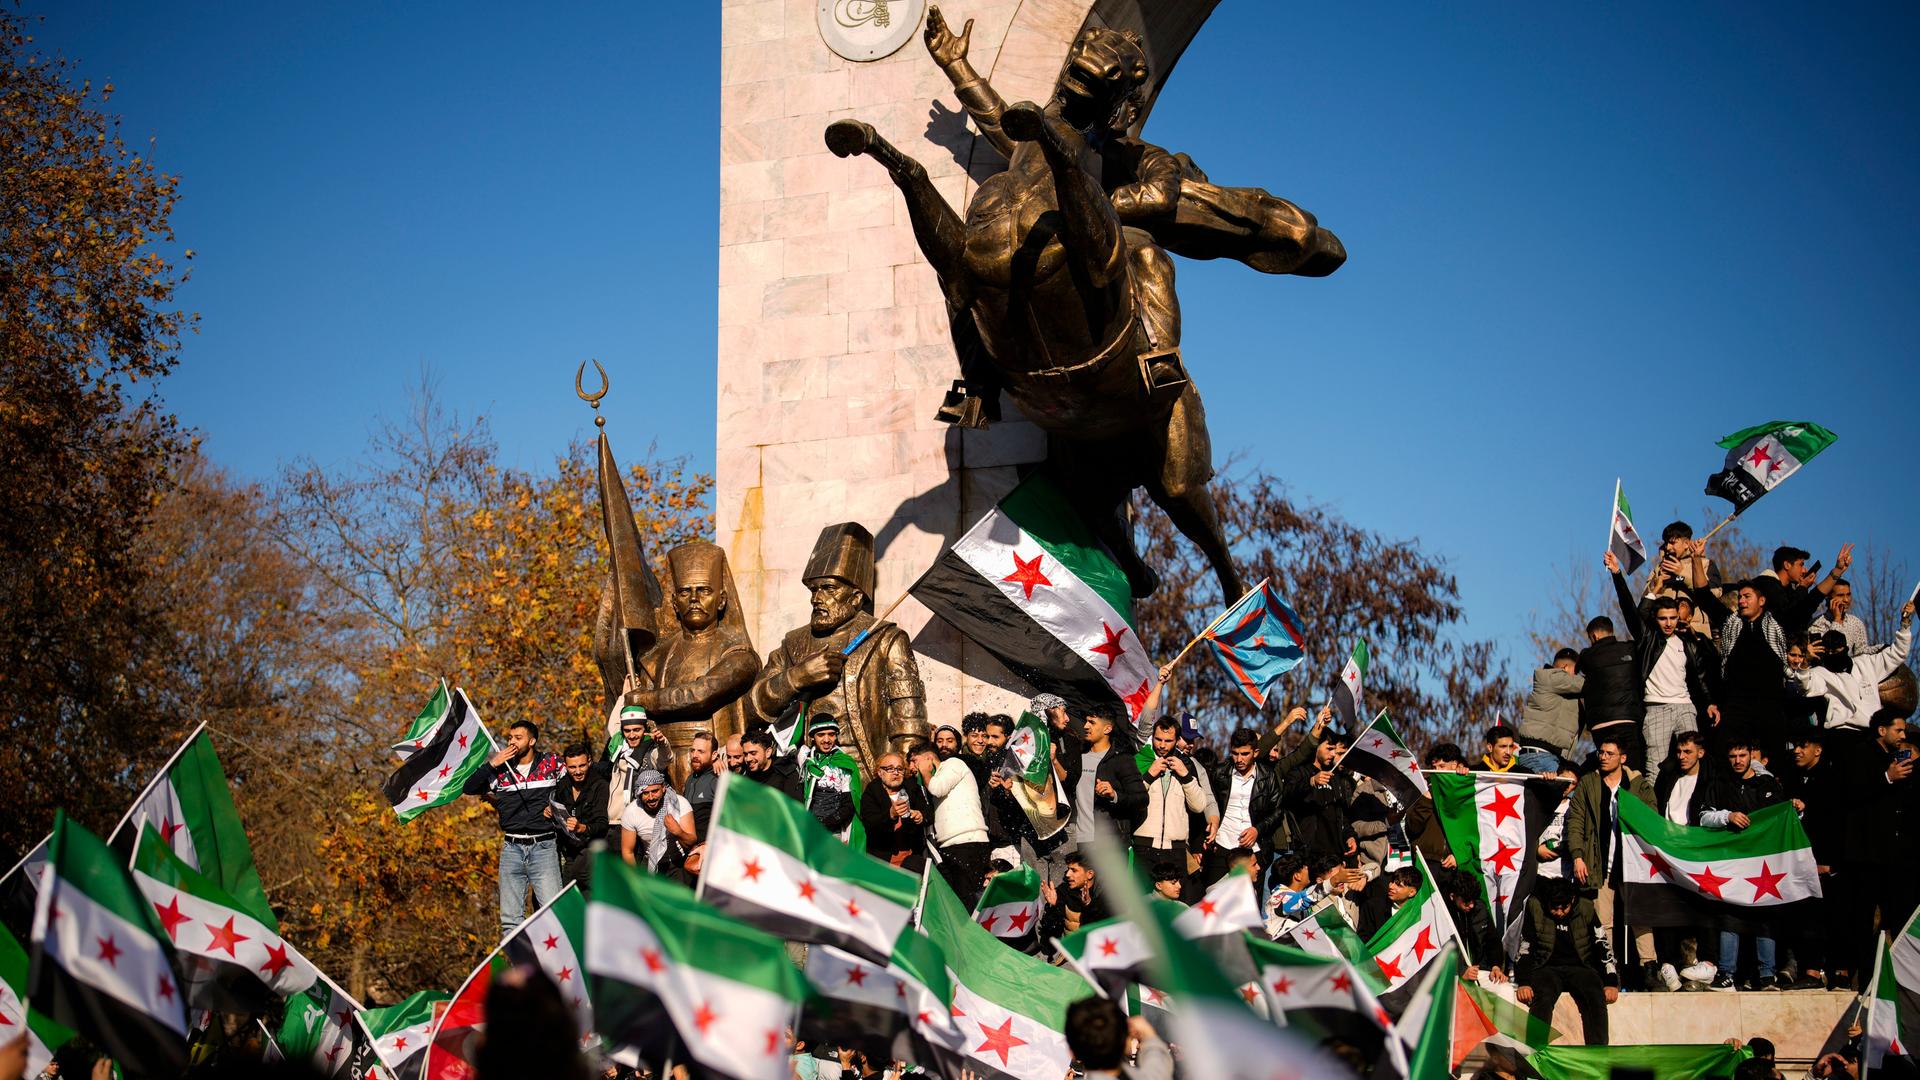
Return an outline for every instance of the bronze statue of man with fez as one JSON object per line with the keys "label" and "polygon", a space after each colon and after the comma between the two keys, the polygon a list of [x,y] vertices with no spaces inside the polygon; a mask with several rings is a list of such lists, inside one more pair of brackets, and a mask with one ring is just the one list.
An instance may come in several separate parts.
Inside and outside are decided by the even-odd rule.
{"label": "bronze statue of man with fez", "polygon": [[670,579],[667,590],[674,621],[640,659],[638,672],[625,679],[624,702],[641,706],[661,730],[673,752],[673,778],[676,785],[684,781],[693,734],[703,729],[712,732],[720,745],[744,730],[745,697],[761,664],[735,600],[735,589],[724,549],[710,542],[696,540],[670,549],[666,558]]}
{"label": "bronze statue of man with fez", "polygon": [[768,657],[749,694],[755,717],[772,724],[797,703],[807,708],[809,726],[822,715],[839,719],[842,745],[848,746],[864,773],[870,777],[879,758],[927,735],[925,696],[907,634],[892,623],[876,620],[872,613],[875,567],[872,535],[857,522],[827,526],[819,535],[802,577],[812,596],[810,624],[790,631]]}

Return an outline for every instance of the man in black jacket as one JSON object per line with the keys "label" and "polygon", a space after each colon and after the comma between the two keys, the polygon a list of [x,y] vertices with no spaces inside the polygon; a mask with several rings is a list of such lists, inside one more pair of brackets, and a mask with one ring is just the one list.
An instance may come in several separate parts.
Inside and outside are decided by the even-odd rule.
{"label": "man in black jacket", "polygon": [[1573,996],[1580,1015],[1586,1045],[1608,1045],[1608,1005],[1618,1000],[1619,978],[1610,942],[1590,900],[1578,896],[1572,882],[1556,878],[1539,880],[1527,903],[1514,979],[1517,1000],[1544,1022],[1551,1022],[1555,1004],[1563,992]]}
{"label": "man in black jacket", "polygon": [[1842,900],[1846,887],[1835,876],[1835,870],[1842,862],[1847,795],[1838,767],[1826,756],[1824,732],[1815,727],[1799,734],[1791,748],[1796,768],[1783,781],[1785,793],[1798,812],[1812,848],[1822,888],[1822,897],[1808,902],[1815,906],[1807,917],[1795,920],[1786,937],[1800,967],[1800,978],[1791,989],[1827,989],[1827,925],[1846,909]]}
{"label": "man in black jacket", "polygon": [[[1884,707],[1871,720],[1873,738],[1855,743],[1841,767],[1846,786],[1848,813],[1844,847],[1848,905],[1851,909],[1834,925],[1859,929],[1873,925],[1874,909],[1880,909],[1879,925],[1890,934],[1902,926],[1915,907],[1916,876],[1911,870],[1920,854],[1915,805],[1920,782],[1914,779],[1916,761],[1920,761],[1908,741],[1909,729],[1904,718]],[[1845,949],[1846,966],[1859,981],[1870,967],[1868,948],[1879,946],[1863,932],[1851,931]]]}
{"label": "man in black jacket", "polygon": [[1204,852],[1199,885],[1208,888],[1224,874],[1231,859],[1240,851],[1252,851],[1257,855],[1268,854],[1267,847],[1283,816],[1279,787],[1271,769],[1257,760],[1258,733],[1248,726],[1235,730],[1229,739],[1229,759],[1216,765],[1208,777],[1221,818],[1214,840]]}
{"label": "man in black jacket", "polygon": [[537,907],[546,905],[563,888],[556,833],[559,823],[552,820],[549,802],[567,771],[558,755],[538,752],[539,727],[528,720],[516,720],[509,726],[506,743],[463,783],[464,794],[486,797],[497,809],[503,836],[498,872],[500,916],[503,935],[517,928],[526,915],[526,893],[531,887]]}
{"label": "man in black jacket", "polygon": [[1643,733],[1648,781],[1657,785],[1661,770],[1672,750],[1673,739],[1681,732],[1699,730],[1703,719],[1716,725],[1720,716],[1711,691],[1717,680],[1718,657],[1710,643],[1682,624],[1678,602],[1670,596],[1650,597],[1637,606],[1611,550],[1604,557],[1634,650],[1636,676],[1643,690]]}
{"label": "man in black jacket", "polygon": [[918,778],[908,776],[905,759],[901,754],[889,752],[878,760],[874,781],[863,788],[860,803],[860,816],[865,834],[868,854],[916,874],[923,870],[925,865],[926,825],[932,811],[931,803]]}
{"label": "man in black jacket", "polygon": [[769,728],[759,726],[749,730],[743,737],[745,774],[748,778],[772,787],[798,802],[803,799],[803,787],[793,755],[779,755],[777,741]]}
{"label": "man in black jacket", "polygon": [[1315,748],[1313,760],[1298,766],[1283,778],[1282,801],[1291,817],[1294,850],[1311,858],[1324,855],[1344,858],[1356,849],[1347,817],[1347,809],[1355,794],[1355,775],[1351,770],[1334,768],[1350,743],[1343,733],[1326,733]]}
{"label": "man in black jacket", "polygon": [[1616,739],[1626,756],[1626,765],[1635,772],[1645,773],[1647,749],[1641,728],[1644,711],[1644,685],[1633,644],[1616,637],[1613,621],[1604,615],[1589,620],[1586,630],[1590,645],[1581,652],[1576,670],[1586,679],[1582,693],[1582,717],[1596,745],[1603,736]]}
{"label": "man in black jacket", "polygon": [[1132,752],[1113,741],[1114,721],[1107,716],[1091,712],[1084,723],[1085,744],[1076,808],[1092,807],[1090,818],[1083,822],[1076,810],[1073,838],[1077,844],[1089,841],[1096,832],[1127,842],[1144,817],[1149,796]]}
{"label": "man in black jacket", "polygon": [[583,741],[566,746],[563,756],[567,777],[556,789],[556,801],[567,810],[558,832],[558,844],[562,865],[562,882],[578,884],[583,894],[591,891],[591,843],[604,837],[609,828],[604,811],[607,799],[610,762],[593,762],[591,748]]}

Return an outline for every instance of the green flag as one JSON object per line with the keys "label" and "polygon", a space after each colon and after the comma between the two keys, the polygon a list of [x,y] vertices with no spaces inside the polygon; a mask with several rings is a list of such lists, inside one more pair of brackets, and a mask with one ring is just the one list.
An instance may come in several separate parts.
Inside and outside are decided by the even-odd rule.
{"label": "green flag", "polygon": [[28,1035],[26,1076],[38,1076],[52,1057],[73,1035],[72,1031],[27,1006],[29,971],[29,958],[26,951],[10,931],[0,925],[0,1044],[11,1042],[24,1029]]}
{"label": "green flag", "polygon": [[1647,1045],[1585,1046],[1556,1046],[1538,1050],[1527,1058],[1527,1064],[1544,1080],[1610,1080],[1617,1068],[1642,1070],[1662,1080],[1700,1080],[1732,1076],[1734,1067],[1751,1056],[1750,1051],[1722,1044],[1676,1045],[1653,1044]]}

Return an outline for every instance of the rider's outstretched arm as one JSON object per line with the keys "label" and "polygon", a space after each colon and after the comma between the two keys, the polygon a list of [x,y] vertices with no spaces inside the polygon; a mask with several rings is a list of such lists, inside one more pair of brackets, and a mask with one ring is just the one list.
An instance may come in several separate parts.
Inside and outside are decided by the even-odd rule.
{"label": "rider's outstretched arm", "polygon": [[973,69],[967,58],[973,20],[969,19],[957,36],[946,24],[937,6],[931,6],[927,15],[925,39],[930,54],[953,84],[957,96],[984,136],[1001,154],[1011,157],[1015,144],[1000,127],[1006,103],[988,82]]}

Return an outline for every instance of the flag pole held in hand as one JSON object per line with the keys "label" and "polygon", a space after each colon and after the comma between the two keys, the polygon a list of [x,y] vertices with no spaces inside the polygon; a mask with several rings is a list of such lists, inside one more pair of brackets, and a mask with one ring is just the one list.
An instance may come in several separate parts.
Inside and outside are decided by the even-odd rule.
{"label": "flag pole held in hand", "polygon": [[1165,665],[1163,670],[1169,671],[1180,663],[1191,649],[1215,630],[1238,605],[1265,587],[1269,579],[1264,579],[1232,604],[1227,605],[1201,632],[1196,635]]}

